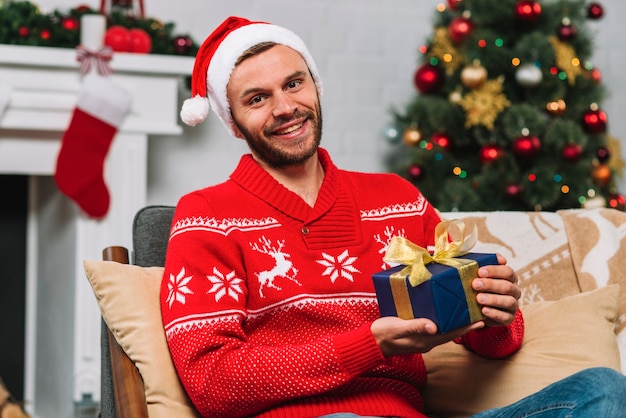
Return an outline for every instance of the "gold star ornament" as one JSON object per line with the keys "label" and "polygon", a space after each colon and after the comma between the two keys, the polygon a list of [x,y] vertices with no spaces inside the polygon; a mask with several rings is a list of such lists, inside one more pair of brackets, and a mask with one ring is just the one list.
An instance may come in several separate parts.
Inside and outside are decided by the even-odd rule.
{"label": "gold star ornament", "polygon": [[481,87],[473,90],[464,96],[459,102],[466,112],[465,128],[469,128],[473,126],[482,125],[488,129],[493,130],[495,121],[499,114],[511,104],[503,93],[503,77],[486,81]]}

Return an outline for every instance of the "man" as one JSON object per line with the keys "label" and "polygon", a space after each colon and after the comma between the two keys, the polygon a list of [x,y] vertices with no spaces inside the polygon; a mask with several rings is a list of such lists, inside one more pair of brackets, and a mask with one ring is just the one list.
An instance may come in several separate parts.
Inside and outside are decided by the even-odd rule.
{"label": "man", "polygon": [[486,319],[441,335],[433,322],[425,318],[406,320],[393,317],[380,318],[371,274],[386,267],[382,257],[390,236],[400,235],[424,247],[432,245],[438,214],[415,187],[396,175],[355,173],[339,170],[321,147],[322,119],[319,97],[323,89],[317,68],[303,41],[292,32],[274,25],[230,17],[211,34],[199,49],[192,77],[192,98],[185,102],[180,116],[191,126],[207,118],[209,104],[234,137],[246,140],[250,149],[226,182],[190,193],[179,200],[171,232],[161,293],[162,313],[170,351],[180,379],[196,407],[205,416],[314,417],[347,412],[364,416],[424,417],[420,390],[427,376],[421,353],[453,339],[481,355],[497,358],[509,355],[521,347],[524,321],[518,307],[519,290],[516,275],[500,255],[499,265],[482,267],[472,285]]}

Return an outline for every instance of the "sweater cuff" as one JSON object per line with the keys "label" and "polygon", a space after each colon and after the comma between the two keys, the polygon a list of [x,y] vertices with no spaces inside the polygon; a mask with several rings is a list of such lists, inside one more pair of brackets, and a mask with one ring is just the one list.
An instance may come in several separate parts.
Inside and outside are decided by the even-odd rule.
{"label": "sweater cuff", "polygon": [[371,321],[354,330],[337,336],[334,341],[339,363],[349,375],[359,375],[372,369],[380,364],[384,363],[385,359],[380,349],[377,344],[371,331]]}

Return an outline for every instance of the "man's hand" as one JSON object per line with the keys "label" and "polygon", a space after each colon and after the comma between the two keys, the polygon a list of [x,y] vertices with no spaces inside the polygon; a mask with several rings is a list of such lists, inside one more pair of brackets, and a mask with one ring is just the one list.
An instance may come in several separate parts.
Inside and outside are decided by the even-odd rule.
{"label": "man's hand", "polygon": [[436,324],[432,321],[426,318],[419,318],[410,320],[406,320],[395,317],[382,317],[373,322],[371,326],[371,330],[384,356],[390,356],[417,353],[424,353],[429,351],[436,346],[452,340],[470,331],[484,327],[483,320],[467,326],[461,327],[444,334],[438,334]]}
{"label": "man's hand", "polygon": [[477,293],[476,298],[486,319],[473,324],[458,328],[444,334],[438,334],[436,324],[427,318],[421,318],[406,320],[395,317],[382,317],[372,323],[371,330],[384,356],[429,352],[434,347],[455,339],[471,331],[477,330],[487,326],[504,326],[511,323],[519,306],[518,301],[521,296],[521,292],[517,284],[518,278],[514,271],[506,264],[506,260],[501,254],[497,254],[499,265],[484,266],[479,268],[478,273],[479,278],[473,279],[472,286]]}
{"label": "man's hand", "polygon": [[476,299],[478,303],[482,306],[481,310],[486,318],[484,321],[487,326],[502,326],[510,324],[513,321],[515,314],[519,307],[518,301],[521,296],[521,292],[517,284],[518,279],[513,269],[506,265],[506,260],[501,254],[497,254],[498,261],[499,265],[485,266],[479,268],[478,273],[478,278],[473,280],[472,285],[473,289],[477,292]]}

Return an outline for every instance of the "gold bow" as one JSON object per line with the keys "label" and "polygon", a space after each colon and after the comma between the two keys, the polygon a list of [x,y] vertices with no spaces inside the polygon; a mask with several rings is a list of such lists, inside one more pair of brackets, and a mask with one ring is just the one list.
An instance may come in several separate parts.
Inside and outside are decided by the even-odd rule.
{"label": "gold bow", "polygon": [[435,246],[432,256],[427,249],[415,244],[403,237],[396,236],[392,238],[384,258],[386,263],[397,263],[405,265],[403,269],[391,275],[390,280],[391,288],[398,316],[405,319],[413,318],[411,304],[406,283],[407,276],[411,286],[415,287],[428,280],[432,275],[425,266],[434,262],[452,267],[458,270],[465,292],[471,318],[480,318],[480,313],[477,306],[473,308],[476,303],[472,299],[471,280],[477,276],[478,265],[476,261],[468,259],[456,258],[468,253],[477,241],[477,231],[475,226],[471,232],[467,232],[464,222],[460,220],[441,221],[435,228]]}

